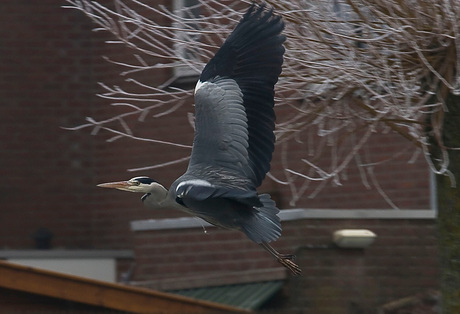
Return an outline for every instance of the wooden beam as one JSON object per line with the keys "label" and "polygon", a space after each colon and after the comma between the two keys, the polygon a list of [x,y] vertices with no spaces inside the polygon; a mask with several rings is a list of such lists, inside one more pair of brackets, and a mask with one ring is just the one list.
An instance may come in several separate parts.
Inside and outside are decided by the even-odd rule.
{"label": "wooden beam", "polygon": [[23,291],[31,293],[104,307],[111,309],[139,313],[250,313],[250,311],[212,302],[203,301],[157,291],[85,278],[61,273],[24,266],[3,261],[0,261],[0,287]]}

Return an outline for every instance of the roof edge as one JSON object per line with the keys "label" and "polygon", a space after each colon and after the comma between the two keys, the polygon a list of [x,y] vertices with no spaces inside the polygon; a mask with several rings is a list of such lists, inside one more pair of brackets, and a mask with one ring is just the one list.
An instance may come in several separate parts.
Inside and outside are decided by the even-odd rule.
{"label": "roof edge", "polygon": [[162,313],[217,313],[249,313],[250,311],[234,307],[211,302],[194,299],[148,289],[107,282],[29,267],[2,261],[0,261],[0,287],[77,302],[98,306],[103,306],[107,308],[135,313],[152,313],[153,309]]}
{"label": "roof edge", "polygon": [[258,269],[252,270],[236,271],[196,274],[189,276],[182,276],[179,278],[162,278],[151,280],[130,282],[131,285],[142,287],[147,287],[151,289],[167,291],[170,290],[191,289],[196,288],[217,286],[249,283],[278,280],[285,280],[287,277],[286,269],[282,267],[275,267],[277,268]]}

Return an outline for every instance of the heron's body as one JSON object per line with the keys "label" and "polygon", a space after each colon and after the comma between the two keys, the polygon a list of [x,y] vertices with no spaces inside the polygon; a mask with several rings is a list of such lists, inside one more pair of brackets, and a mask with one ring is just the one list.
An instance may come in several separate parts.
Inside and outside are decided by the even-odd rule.
{"label": "heron's body", "polygon": [[281,33],[285,26],[280,16],[273,15],[273,10],[268,10],[262,5],[253,4],[216,54],[208,63],[202,73],[195,89],[195,134],[191,157],[187,171],[172,184],[169,191],[157,182],[146,177],[134,178],[128,181],[99,185],[105,187],[113,187],[125,190],[143,192],[147,193],[142,197],[144,205],[155,208],[175,208],[199,217],[217,226],[243,231],[252,241],[260,244],[295,274],[300,273],[300,269],[292,261],[292,256],[278,254],[268,243],[279,238],[281,234],[280,220],[277,215],[279,210],[268,194],[259,195],[256,189],[262,182],[270,168],[275,139],[273,131],[275,126],[274,101],[274,87],[281,72],[284,50],[283,44],[285,37]]}

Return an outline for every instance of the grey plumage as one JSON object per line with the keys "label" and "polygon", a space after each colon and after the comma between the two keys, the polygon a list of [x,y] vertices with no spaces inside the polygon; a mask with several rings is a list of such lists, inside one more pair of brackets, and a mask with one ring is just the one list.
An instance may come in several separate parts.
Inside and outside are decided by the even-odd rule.
{"label": "grey plumage", "polygon": [[123,184],[119,182],[99,185],[105,187],[113,187],[130,191],[141,191],[148,193],[142,198],[145,205],[155,208],[175,208],[199,217],[217,226],[242,231],[253,241],[261,245],[295,274],[300,274],[300,268],[292,261],[293,255],[281,255],[268,244],[281,236],[281,224],[278,216],[279,210],[268,194],[258,195],[257,190],[269,170],[274,148],[275,137],[273,131],[275,126],[274,99],[274,86],[278,79],[283,61],[285,35],[281,35],[285,25],[280,16],[274,15],[272,9],[268,9],[263,5],[253,4],[213,58],[208,62],[201,75],[195,91],[195,134],[190,162],[186,172],[173,183],[168,191],[155,180],[146,186],[147,179],[134,178]]}

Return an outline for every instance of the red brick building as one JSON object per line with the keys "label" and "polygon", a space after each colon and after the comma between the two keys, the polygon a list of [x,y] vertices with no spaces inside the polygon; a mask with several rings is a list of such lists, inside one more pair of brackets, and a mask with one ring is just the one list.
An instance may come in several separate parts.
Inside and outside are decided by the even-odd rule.
{"label": "red brick building", "polygon": [[[0,100],[0,246],[6,250],[26,250],[36,248],[32,236],[39,228],[47,228],[53,235],[51,246],[55,250],[132,250],[135,257],[118,263],[119,275],[130,270],[126,278],[133,284],[164,290],[176,290],[269,281],[282,283],[263,308],[289,309],[294,312],[323,313],[373,313],[380,306],[392,300],[419,293],[438,286],[438,274],[435,220],[429,172],[422,156],[409,163],[412,155],[410,150],[375,168],[375,175],[382,189],[401,210],[392,209],[376,189],[366,189],[355,166],[346,171],[348,178],[342,186],[327,185],[315,198],[304,197],[293,206],[289,205],[290,194],[287,187],[266,179],[261,190],[273,192],[284,211],[283,236],[273,245],[282,252],[295,252],[304,275],[298,278],[289,277],[269,255],[239,233],[208,227],[205,234],[199,224],[187,218],[178,220],[182,213],[144,209],[138,195],[97,189],[95,184],[139,175],[125,170],[188,156],[190,149],[123,139],[107,142],[111,135],[101,130],[95,137],[89,128],[73,132],[62,129],[83,123],[86,115],[102,120],[124,110],[110,105],[110,101],[96,96],[102,90],[98,82],[119,85],[125,84],[119,67],[104,60],[102,56],[130,58],[132,51],[124,47],[103,44],[111,35],[91,31],[94,25],[81,12],[62,8],[64,1],[46,0],[37,2],[8,0],[0,3]],[[178,110],[160,119],[148,119],[144,122],[129,121],[138,135],[160,134],[162,139],[191,145],[193,133],[186,114],[193,111],[193,106],[183,106]],[[331,245],[332,234],[336,229],[366,228],[377,234],[377,239],[369,248],[362,250],[339,249]],[[383,160],[410,143],[394,134],[386,134],[373,141],[368,148],[371,153]],[[186,169],[186,162],[174,166],[156,169],[144,173],[168,185]],[[150,74],[153,80],[165,81],[172,73],[168,70],[158,70]],[[281,171],[280,156],[277,150],[272,167],[274,173]],[[302,152],[299,146],[289,151],[293,156]],[[171,6],[170,1],[163,1],[165,5]]]}

